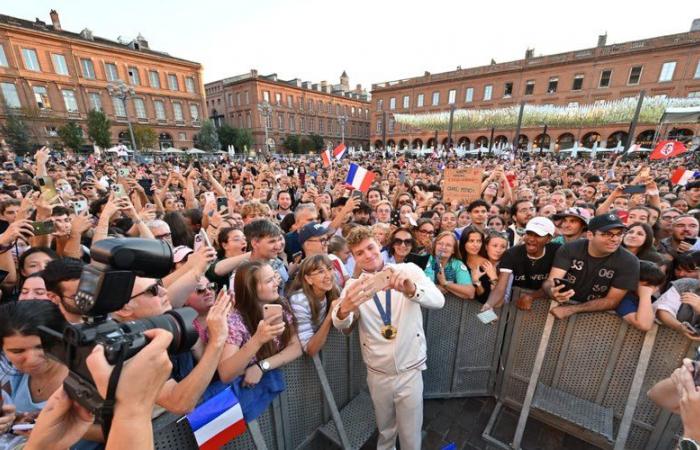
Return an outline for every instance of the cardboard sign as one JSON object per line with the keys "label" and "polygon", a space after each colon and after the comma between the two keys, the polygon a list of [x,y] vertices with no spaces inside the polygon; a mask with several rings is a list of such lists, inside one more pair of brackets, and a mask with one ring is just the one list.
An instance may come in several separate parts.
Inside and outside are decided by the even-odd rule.
{"label": "cardboard sign", "polygon": [[457,169],[445,169],[444,183],[443,188],[443,201],[453,203],[458,203],[467,204],[474,200],[480,198],[481,190],[482,178],[484,170],[481,168],[461,168]]}

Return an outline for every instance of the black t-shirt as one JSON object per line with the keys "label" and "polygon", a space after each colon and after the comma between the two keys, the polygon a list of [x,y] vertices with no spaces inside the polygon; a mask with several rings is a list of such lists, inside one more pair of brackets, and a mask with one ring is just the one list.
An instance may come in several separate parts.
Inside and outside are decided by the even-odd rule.
{"label": "black t-shirt", "polygon": [[620,246],[617,251],[608,256],[600,258],[592,257],[588,251],[589,239],[580,239],[573,242],[562,245],[555,255],[553,266],[567,271],[565,278],[574,284],[575,295],[572,300],[582,302],[605,297],[608,293],[610,287],[626,290],[636,290],[639,280],[639,261],[636,256]]}
{"label": "black t-shirt", "polygon": [[514,277],[513,282],[513,286],[533,290],[539,289],[548,276],[556,254],[561,244],[551,242],[545,245],[544,255],[537,259],[533,259],[527,256],[525,245],[518,245],[509,249],[504,255],[500,263],[500,271],[513,273]]}

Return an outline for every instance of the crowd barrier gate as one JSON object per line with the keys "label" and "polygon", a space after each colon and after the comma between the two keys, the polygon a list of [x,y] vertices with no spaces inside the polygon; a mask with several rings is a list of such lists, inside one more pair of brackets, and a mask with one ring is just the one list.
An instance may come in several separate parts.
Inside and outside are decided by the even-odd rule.
{"label": "crowd barrier gate", "polygon": [[[620,449],[659,450],[671,448],[682,428],[678,416],[662,411],[646,398],[646,391],[657,381],[669,375],[692,350],[690,341],[678,333],[663,326],[646,334],[628,325],[611,313],[580,314],[563,321],[551,320],[551,334],[543,336],[548,316],[549,301],[535,301],[532,311],[519,311],[511,303],[500,310],[498,322],[484,325],[476,317],[481,304],[448,296],[441,310],[424,310],[424,324],[428,346],[428,368],[424,373],[424,398],[494,396],[499,401],[484,432],[484,439],[503,448],[513,448],[512,443],[498,442],[491,434],[503,409],[507,407],[521,412],[521,425],[516,431],[521,437],[527,418],[531,416],[603,448],[613,448],[613,441],[600,435],[593,416],[579,424],[571,422],[571,417],[546,412],[548,400],[573,401],[592,414],[603,413],[604,420],[612,420],[615,436],[626,435],[626,441]],[[332,330],[319,358],[302,357],[284,367],[286,389],[260,417],[250,425],[248,432],[228,444],[224,449],[297,449],[312,446],[320,433],[340,448],[360,448],[375,428],[372,404],[366,389],[366,369],[362,361],[357,329],[347,336]],[[188,425],[174,415],[167,414],[154,421],[155,449],[197,449]],[[541,343],[547,351],[541,351],[541,370],[533,372]],[[645,342],[648,356],[646,367],[638,367]],[[529,386],[532,390],[528,407],[523,408]],[[632,386],[639,394],[630,402]],[[512,298],[518,298],[521,290],[514,288]]]}

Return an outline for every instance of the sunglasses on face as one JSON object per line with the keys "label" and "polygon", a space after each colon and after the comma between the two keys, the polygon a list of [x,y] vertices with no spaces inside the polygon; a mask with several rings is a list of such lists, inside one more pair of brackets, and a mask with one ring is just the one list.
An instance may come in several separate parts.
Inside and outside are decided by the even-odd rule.
{"label": "sunglasses on face", "polygon": [[202,287],[198,287],[195,289],[196,293],[201,295],[207,291],[214,291],[216,288],[216,283],[209,283]]}
{"label": "sunglasses on face", "polygon": [[412,246],[413,244],[413,240],[411,239],[405,239],[395,238],[393,241],[393,245],[397,245]]}
{"label": "sunglasses on face", "polygon": [[158,279],[155,283],[139,293],[130,297],[130,299],[132,299],[144,294],[148,294],[154,297],[158,296],[160,288],[164,287],[163,283],[161,279]]}

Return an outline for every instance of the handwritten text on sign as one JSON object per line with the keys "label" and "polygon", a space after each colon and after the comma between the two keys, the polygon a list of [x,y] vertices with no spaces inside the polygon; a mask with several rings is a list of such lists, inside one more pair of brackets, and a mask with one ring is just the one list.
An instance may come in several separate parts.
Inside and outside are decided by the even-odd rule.
{"label": "handwritten text on sign", "polygon": [[480,198],[483,169],[479,168],[461,168],[459,169],[446,169],[445,174],[443,190],[443,200],[453,203],[458,202],[465,204]]}

